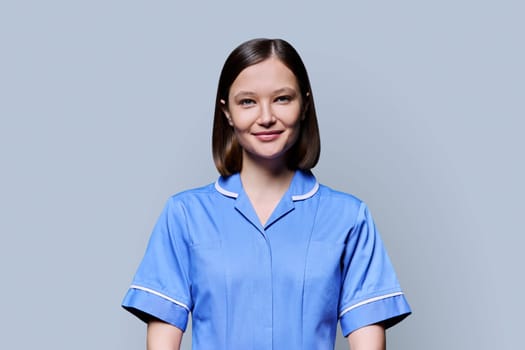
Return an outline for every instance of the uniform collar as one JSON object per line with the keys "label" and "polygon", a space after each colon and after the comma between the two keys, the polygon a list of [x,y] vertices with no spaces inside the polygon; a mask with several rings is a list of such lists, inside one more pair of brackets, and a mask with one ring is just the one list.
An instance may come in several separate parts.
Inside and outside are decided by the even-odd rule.
{"label": "uniform collar", "polygon": [[[319,188],[319,184],[314,175],[309,171],[305,171],[297,170],[295,173],[287,193],[291,198],[292,201],[299,201],[308,199],[315,195]],[[244,192],[239,172],[227,177],[220,176],[215,184],[216,190],[225,196],[233,198],[238,198],[240,193]]]}

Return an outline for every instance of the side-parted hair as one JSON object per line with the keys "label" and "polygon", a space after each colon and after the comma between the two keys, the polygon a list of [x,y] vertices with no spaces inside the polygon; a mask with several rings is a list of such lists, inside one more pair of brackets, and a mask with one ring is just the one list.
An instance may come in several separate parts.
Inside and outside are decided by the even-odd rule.
{"label": "side-parted hair", "polygon": [[[228,104],[230,88],[237,77],[245,68],[254,65],[272,57],[276,57],[293,72],[297,80],[303,102],[302,111],[304,118],[301,122],[298,140],[287,153],[287,162],[290,169],[310,170],[317,164],[320,154],[320,138],[313,96],[307,72],[303,62],[296,50],[287,42],[281,39],[253,39],[243,43],[232,51],[225,62],[220,75],[215,105],[212,139],[212,149],[214,162],[220,174],[224,176],[228,176],[240,171],[242,167],[242,149],[237,140],[232,127],[228,122],[223,109],[228,108]],[[221,101],[225,101],[225,106]]]}

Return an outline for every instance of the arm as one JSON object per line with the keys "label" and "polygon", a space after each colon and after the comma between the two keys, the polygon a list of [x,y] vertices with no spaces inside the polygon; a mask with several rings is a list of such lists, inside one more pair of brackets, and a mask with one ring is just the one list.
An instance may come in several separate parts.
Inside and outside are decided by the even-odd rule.
{"label": "arm", "polygon": [[386,341],[385,332],[384,328],[380,325],[370,325],[356,330],[348,335],[348,339],[351,350],[386,350]]}
{"label": "arm", "polygon": [[147,332],[147,350],[180,350],[180,348],[183,332],[178,328],[174,326],[164,322],[156,320],[152,320],[148,323]]}

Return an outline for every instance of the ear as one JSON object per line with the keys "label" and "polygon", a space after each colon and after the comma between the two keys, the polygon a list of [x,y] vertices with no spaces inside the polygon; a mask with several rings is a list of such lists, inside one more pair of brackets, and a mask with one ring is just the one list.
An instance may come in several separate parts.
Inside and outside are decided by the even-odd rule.
{"label": "ear", "polygon": [[225,100],[221,99],[220,98],[220,102],[222,106],[222,110],[227,119],[230,126],[234,126],[233,125],[230,114],[226,105],[226,104]]}

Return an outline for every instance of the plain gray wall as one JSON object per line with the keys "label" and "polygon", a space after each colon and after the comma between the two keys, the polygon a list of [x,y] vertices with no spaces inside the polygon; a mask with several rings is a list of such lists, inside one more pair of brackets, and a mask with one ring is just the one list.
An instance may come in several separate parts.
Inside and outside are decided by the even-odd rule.
{"label": "plain gray wall", "polygon": [[[523,43],[525,7],[521,1],[393,1],[290,3],[278,1],[251,2],[113,1],[3,1],[0,5],[0,210],[1,341],[4,349],[144,349],[145,326],[121,309],[119,305],[143,253],[150,231],[168,195],[214,181],[217,175],[211,160],[210,139],[213,104],[219,71],[226,56],[240,42],[257,36],[286,38],[299,50],[310,72],[321,130],[323,155],[315,172],[321,182],[362,197],[371,208],[415,314],[388,332],[389,349],[521,349],[524,304],[524,148],[525,51]],[[185,338],[185,349],[189,349],[189,333]],[[346,348],[340,339],[338,349]]]}

